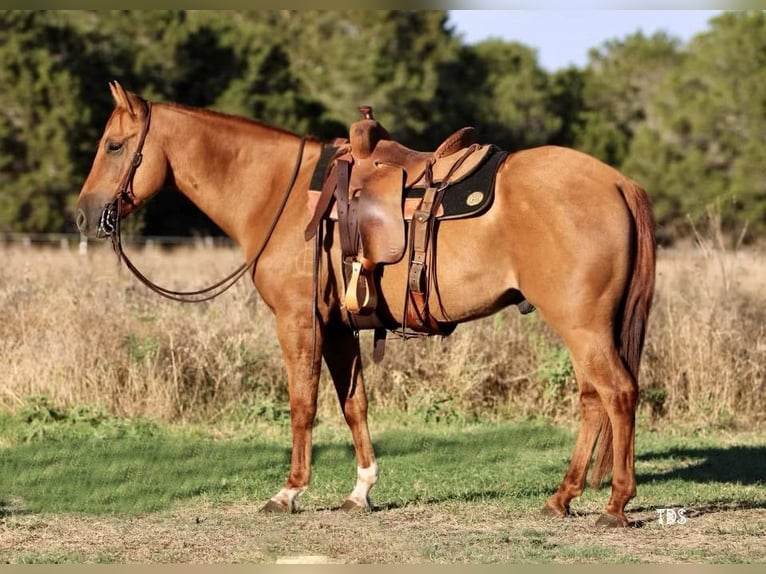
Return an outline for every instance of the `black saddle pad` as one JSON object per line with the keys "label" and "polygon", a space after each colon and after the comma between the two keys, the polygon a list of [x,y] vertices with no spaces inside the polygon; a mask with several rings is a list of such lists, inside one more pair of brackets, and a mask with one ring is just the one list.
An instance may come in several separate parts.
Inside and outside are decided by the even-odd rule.
{"label": "black saddle pad", "polygon": [[[442,200],[443,214],[439,219],[451,219],[468,217],[478,215],[485,211],[491,205],[494,195],[495,178],[498,167],[509,153],[494,146],[485,160],[473,173],[462,180],[447,187]],[[338,148],[331,145],[325,145],[312,175],[310,189],[321,191],[330,161]],[[422,198],[425,192],[425,187],[414,187],[405,189],[405,197],[415,199]]]}
{"label": "black saddle pad", "polygon": [[[491,205],[494,195],[495,176],[500,163],[507,157],[508,152],[493,147],[491,152],[477,170],[462,180],[445,188],[442,204],[444,212],[440,219],[451,219],[467,217],[478,215],[487,209]],[[422,198],[425,192],[425,187],[412,187],[405,190],[406,197],[415,199]]]}

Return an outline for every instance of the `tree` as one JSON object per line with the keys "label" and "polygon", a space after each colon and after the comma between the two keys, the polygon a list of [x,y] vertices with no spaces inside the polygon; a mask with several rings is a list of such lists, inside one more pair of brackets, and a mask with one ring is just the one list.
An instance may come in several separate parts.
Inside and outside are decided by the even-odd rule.
{"label": "tree", "polygon": [[549,77],[547,92],[547,109],[560,120],[559,128],[550,135],[547,143],[569,147],[575,147],[577,138],[577,134],[583,131],[585,118],[583,111],[585,106],[584,93],[586,72],[575,67],[571,66],[558,71]]}
{"label": "tree", "polygon": [[77,77],[69,64],[82,49],[82,42],[69,26],[61,23],[55,13],[37,12],[1,12],[0,17],[0,148],[0,230],[36,232],[64,230],[67,226],[71,191],[79,187],[76,157],[82,146],[82,136],[90,119],[89,109],[79,104],[82,98]]}
{"label": "tree", "polygon": [[580,122],[581,126],[576,129],[575,146],[584,151],[590,153],[612,165],[620,167],[625,159],[633,137],[640,127],[651,120],[647,115],[648,103],[652,98],[665,75],[677,65],[681,57],[679,53],[679,41],[663,33],[657,33],[647,38],[640,32],[623,39],[605,42],[601,48],[590,50],[589,64],[586,69],[582,96],[584,108]]}
{"label": "tree", "polygon": [[698,221],[712,209],[719,215],[725,228],[738,234],[746,224],[758,233],[766,229],[766,176],[763,169],[766,159],[766,12],[730,12],[712,20],[710,31],[695,37],[688,47],[680,65],[672,71],[661,85],[650,105],[652,119],[637,134],[625,167],[651,185],[658,219],[662,225],[680,228],[688,217]]}
{"label": "tree", "polygon": [[438,104],[445,69],[457,59],[459,43],[447,26],[446,11],[283,11],[277,15],[283,41],[293,72],[300,77],[309,93],[327,109],[327,118],[344,127],[341,135],[348,134],[347,126],[360,117],[357,108],[361,105],[372,105],[375,115],[394,137],[414,147],[426,148],[436,145],[451,129],[441,120],[444,109]]}
{"label": "tree", "polygon": [[561,129],[562,121],[551,112],[548,96],[548,76],[538,65],[536,51],[518,43],[499,40],[487,40],[469,48],[475,60],[474,76],[476,83],[468,85],[473,96],[475,120],[484,139],[511,151],[546,143]]}

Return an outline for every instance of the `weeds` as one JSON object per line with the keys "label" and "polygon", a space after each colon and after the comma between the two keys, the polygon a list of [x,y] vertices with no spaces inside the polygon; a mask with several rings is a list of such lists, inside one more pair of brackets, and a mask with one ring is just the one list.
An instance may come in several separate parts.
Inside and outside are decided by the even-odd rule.
{"label": "weeds", "polygon": [[[45,404],[67,409],[85,403],[112,417],[145,417],[165,421],[214,421],[234,416],[239,422],[261,420],[283,423],[289,416],[284,369],[271,315],[245,280],[217,300],[199,305],[185,305],[163,300],[137,284],[128,273],[115,268],[112,252],[95,248],[85,257],[65,250],[4,248],[0,292],[0,353],[3,363],[0,405],[13,412],[26,404],[32,417],[57,417]],[[766,402],[766,260],[759,251],[726,248],[715,233],[699,234],[696,246],[659,252],[657,289],[640,376],[641,415],[650,422],[667,420],[708,428],[754,427],[765,422]],[[524,316],[512,307],[491,317],[459,326],[450,338],[410,341],[390,339],[383,364],[372,363],[370,333],[361,333],[366,383],[373,411],[402,411],[419,419],[443,423],[458,420],[518,417],[573,421],[577,416],[577,386],[566,348],[536,313]],[[140,252],[141,266],[157,280],[183,289],[214,279],[240,261],[237,250],[199,248]],[[320,415],[337,418],[339,407],[326,373],[320,387]],[[48,397],[49,403],[29,403],[29,397]],[[65,411],[68,422],[76,414]]]}
{"label": "weeds", "polygon": [[14,443],[25,443],[43,441],[62,441],[83,438],[145,438],[156,436],[161,430],[157,423],[141,419],[132,420],[116,417],[101,408],[84,405],[76,405],[69,408],[55,405],[48,396],[39,396],[31,398],[14,412],[4,414],[0,420],[0,428],[4,437]]}

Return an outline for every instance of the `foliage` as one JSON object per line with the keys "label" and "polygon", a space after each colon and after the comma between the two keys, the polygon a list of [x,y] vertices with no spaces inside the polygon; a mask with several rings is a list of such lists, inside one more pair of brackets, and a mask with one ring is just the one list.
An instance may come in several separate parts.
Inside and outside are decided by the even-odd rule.
{"label": "foliage", "polygon": [[275,28],[283,30],[283,44],[289,55],[290,66],[305,83],[308,93],[315,94],[326,110],[327,115],[341,126],[338,136],[347,133],[348,124],[359,117],[357,109],[360,105],[371,105],[377,118],[388,128],[393,137],[408,141],[413,148],[434,145],[448,135],[449,126],[442,126],[441,117],[451,102],[443,101],[445,87],[450,81],[448,74],[456,60],[459,45],[446,27],[446,14],[442,11],[293,11],[280,13],[276,19]]}
{"label": "foliage", "polygon": [[66,208],[72,190],[77,188],[81,176],[75,157],[82,148],[87,123],[89,119],[88,108],[79,105],[82,97],[79,87],[76,58],[82,51],[82,39],[68,26],[59,24],[54,17],[41,12],[25,13],[3,12],[0,16],[0,135],[0,230],[12,228],[21,231],[57,230],[65,226]]}
{"label": "foliage", "polygon": [[698,222],[704,219],[711,207],[722,213],[724,229],[738,233],[745,224],[760,235],[766,228],[766,178],[763,167],[766,156],[766,12],[728,13],[713,20],[709,31],[696,37],[687,49],[685,57],[665,77],[649,107],[654,121],[644,124],[636,135],[625,167],[652,189],[659,224],[677,229],[687,216]]}
{"label": "foliage", "polygon": [[547,94],[549,79],[537,63],[535,51],[520,44],[489,39],[471,48],[477,65],[472,68],[472,74],[477,79],[478,89],[471,90],[475,121],[480,129],[483,138],[495,142],[505,149],[516,150],[547,143],[553,134],[561,129],[561,120],[553,115],[548,108]]}
{"label": "foliage", "polygon": [[661,33],[648,37],[639,32],[620,41],[616,40],[607,42],[599,49],[592,50],[583,89],[582,127],[578,131],[575,144],[581,149],[598,157],[606,162],[619,167],[624,161],[635,132],[643,125],[652,120],[648,115],[648,106],[662,79],[676,64],[680,57],[677,47],[678,41]]}
{"label": "foliage", "polygon": [[[761,11],[724,12],[686,46],[670,35],[634,33],[593,48],[587,66],[549,72],[539,67],[536,51],[517,42],[496,39],[465,46],[450,25],[447,11],[195,11],[191,10],[101,11],[0,11],[0,231],[49,232],[74,230],[71,208],[92,160],[93,147],[113,106],[106,83],[114,78],[145,97],[226,111],[327,140],[345,135],[361,104],[369,104],[393,136],[418,149],[430,149],[463,124],[477,126],[481,140],[512,150],[543,144],[573,146],[595,155],[639,181],[651,194],[663,238],[671,240],[691,234],[686,218],[701,218],[712,206],[722,211],[725,230],[737,234],[746,226],[754,240],[766,230],[766,177],[762,168],[766,155],[766,15]],[[134,218],[147,234],[217,234],[221,232],[180,194],[162,193]]]}
{"label": "foliage", "polygon": [[56,406],[49,397],[42,395],[31,397],[10,417],[6,414],[0,422],[0,433],[16,442],[63,441],[85,437],[103,440],[123,437],[146,438],[153,436],[159,432],[159,425],[146,419],[131,420],[116,417],[103,408],[86,405],[77,405],[69,408]]}

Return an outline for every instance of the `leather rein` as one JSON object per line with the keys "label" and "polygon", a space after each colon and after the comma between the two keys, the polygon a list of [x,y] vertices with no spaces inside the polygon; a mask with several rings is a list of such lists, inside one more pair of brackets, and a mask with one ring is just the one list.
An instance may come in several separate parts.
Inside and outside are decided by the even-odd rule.
{"label": "leather rein", "polygon": [[143,159],[142,153],[151,118],[151,102],[146,101],[146,117],[136,150],[126,171],[113,201],[105,206],[100,219],[99,226],[101,233],[111,238],[113,249],[128,268],[143,284],[156,293],[171,300],[192,303],[204,302],[219,296],[233,286],[251,267],[254,273],[255,265],[265,249],[285,208],[299,173],[306,140],[305,136],[301,138],[297,157],[292,174],[277,211],[261,243],[254,256],[220,281],[202,289],[187,291],[178,291],[169,289],[156,284],[139,271],[124,251],[121,238],[121,206],[123,202],[135,206],[135,195],[133,189],[133,181],[136,171]]}

